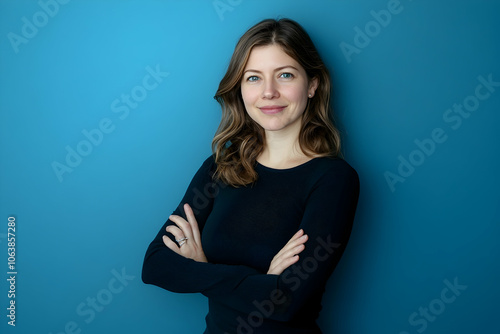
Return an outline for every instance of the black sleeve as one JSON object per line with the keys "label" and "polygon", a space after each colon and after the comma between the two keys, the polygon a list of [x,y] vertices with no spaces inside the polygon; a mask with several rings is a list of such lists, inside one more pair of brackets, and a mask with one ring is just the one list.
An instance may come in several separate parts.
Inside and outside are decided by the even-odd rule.
{"label": "black sleeve", "polygon": [[322,294],[327,281],[340,259],[349,239],[359,196],[359,179],[356,171],[343,161],[321,177],[310,194],[300,227],[305,231],[309,238],[305,249],[299,256],[299,261],[279,275],[248,275],[229,294],[223,295],[213,294],[211,290],[203,293],[208,296],[244,312],[249,313],[256,310],[256,304],[268,309],[272,308],[275,312],[268,318],[280,321],[290,321],[299,312],[307,299],[314,295]]}
{"label": "black sleeve", "polygon": [[[165,246],[162,240],[166,226],[173,223],[169,221],[163,226],[147,250],[143,266],[142,279],[146,284],[153,284],[173,292],[200,292],[207,296],[245,313],[255,312],[256,302],[260,305],[273,303],[274,312],[269,318],[280,321],[289,321],[300,309],[306,299],[318,289],[322,289],[339,260],[348,241],[353,221],[359,193],[359,180],[355,171],[345,163],[343,168],[336,168],[323,175],[308,198],[306,209],[300,226],[309,237],[305,249],[300,255],[299,261],[280,275],[267,275],[247,266],[203,263],[182,257]],[[212,180],[209,171],[214,159],[210,158],[203,165],[193,179],[181,203],[174,213],[183,216],[182,207],[184,203],[193,204],[196,197]],[[213,197],[195,214],[201,230],[210,212]]]}
{"label": "black sleeve", "polygon": [[[167,220],[147,249],[143,265],[142,276],[143,283],[152,284],[173,292],[186,293],[202,292],[217,295],[226,293],[239,284],[239,282],[249,275],[259,273],[255,269],[243,266],[234,266],[197,262],[179,255],[165,246],[162,239],[163,235],[169,235],[164,229],[169,225],[175,224],[171,221]],[[199,169],[192,180],[181,202],[172,214],[184,217],[183,206],[186,202],[192,207],[201,231],[212,208],[214,197],[210,195],[216,190],[216,185],[212,179],[213,167],[215,163],[211,155]]]}

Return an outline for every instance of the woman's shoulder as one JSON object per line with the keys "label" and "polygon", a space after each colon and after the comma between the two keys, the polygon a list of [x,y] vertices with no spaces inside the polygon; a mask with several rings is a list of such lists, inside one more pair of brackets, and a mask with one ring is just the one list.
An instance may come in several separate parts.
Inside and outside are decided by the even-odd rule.
{"label": "woman's shoulder", "polygon": [[207,166],[207,167],[216,165],[215,164],[215,153],[211,154],[207,157],[206,158],[203,163],[202,166]]}
{"label": "woman's shoulder", "polygon": [[206,172],[210,174],[214,173],[216,169],[215,154],[212,154],[205,158],[205,159],[199,169],[200,170]]}
{"label": "woman's shoulder", "polygon": [[205,158],[205,159],[199,167],[195,175],[194,174],[193,182],[208,182],[212,179],[216,169],[215,158],[213,155],[211,155]]}
{"label": "woman's shoulder", "polygon": [[347,161],[342,158],[338,157],[324,157],[320,158],[316,158],[317,160],[316,168],[319,175],[321,179],[326,180],[332,180],[336,181],[341,180],[345,182],[354,183],[359,184],[359,176],[357,172]]}
{"label": "woman's shoulder", "polygon": [[318,165],[322,167],[324,169],[328,170],[332,172],[339,172],[349,174],[357,174],[356,170],[345,160],[343,158],[337,157],[323,157],[315,159],[318,160]]}

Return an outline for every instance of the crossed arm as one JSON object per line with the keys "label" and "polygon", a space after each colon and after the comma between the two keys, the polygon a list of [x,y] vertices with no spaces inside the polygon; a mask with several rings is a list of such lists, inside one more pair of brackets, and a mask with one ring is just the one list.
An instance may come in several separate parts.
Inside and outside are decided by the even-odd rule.
{"label": "crossed arm", "polygon": [[[208,262],[203,250],[199,228],[193,211],[189,204],[185,203],[183,208],[187,219],[177,215],[172,215],[168,218],[176,225],[168,225],[164,231],[171,233],[177,240],[186,239],[177,243],[173,241],[165,235],[162,238],[165,245],[174,252],[186,258],[192,259],[197,262]],[[274,257],[266,274],[279,275],[286,269],[297,262],[299,259],[299,253],[305,249],[305,243],[308,239],[308,237],[301,228]]]}
{"label": "crossed arm", "polygon": [[[273,291],[281,291],[286,300],[270,318],[280,321],[288,321],[297,313],[312,294],[323,288],[328,278],[338,262],[349,237],[359,192],[359,180],[354,170],[341,166],[321,180],[311,195],[298,231],[274,257],[270,264],[266,274],[246,266],[208,263],[203,250],[198,223],[206,221],[208,209],[193,214],[193,203],[192,188],[210,182],[208,177],[208,159],[193,180],[182,202],[152,242],[146,254],[143,270],[143,281],[163,288],[173,292],[199,292],[242,312],[251,313],[254,309],[253,301],[269,300]],[[300,272],[301,268],[306,268],[311,264],[317,265],[314,271]],[[187,237],[186,242],[175,242],[165,235],[170,233],[177,240]],[[341,245],[338,249],[332,250],[337,245]],[[327,247],[319,247],[327,243]]]}

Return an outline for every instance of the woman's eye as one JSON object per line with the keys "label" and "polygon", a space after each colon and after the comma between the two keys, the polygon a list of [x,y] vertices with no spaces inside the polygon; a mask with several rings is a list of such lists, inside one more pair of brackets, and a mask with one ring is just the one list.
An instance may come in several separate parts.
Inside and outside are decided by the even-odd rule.
{"label": "woman's eye", "polygon": [[252,82],[254,82],[258,80],[259,78],[256,76],[249,76],[247,79],[247,81]]}
{"label": "woman's eye", "polygon": [[293,74],[289,73],[283,73],[279,76],[282,78],[286,79],[290,79],[294,77]]}

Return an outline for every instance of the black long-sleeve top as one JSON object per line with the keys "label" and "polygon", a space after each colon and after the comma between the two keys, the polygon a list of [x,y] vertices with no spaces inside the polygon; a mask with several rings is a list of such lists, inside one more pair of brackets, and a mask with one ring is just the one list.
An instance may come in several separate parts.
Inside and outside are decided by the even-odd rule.
{"label": "black long-sleeve top", "polygon": [[[192,180],[181,202],[173,214],[185,217],[183,206],[186,202],[193,208],[202,236],[202,244],[208,263],[197,262],[177,254],[164,245],[161,237],[166,234],[165,228],[174,222],[168,220],[151,243],[146,253],[143,267],[142,278],[145,283],[152,284],[173,292],[186,293],[199,292],[208,297],[209,303],[205,334],[258,334],[262,333],[311,334],[322,333],[316,323],[321,307],[321,300],[327,280],[339,261],[349,239],[359,194],[359,180],[356,171],[342,159],[325,158],[315,158],[299,166],[287,169],[272,169],[257,163],[255,167],[259,179],[250,186],[232,187],[212,178],[216,166],[212,155],[202,165]],[[299,261],[279,275],[266,275],[273,258],[299,229],[303,229],[309,238],[299,256]]]}

